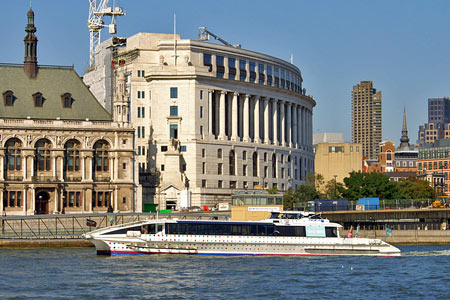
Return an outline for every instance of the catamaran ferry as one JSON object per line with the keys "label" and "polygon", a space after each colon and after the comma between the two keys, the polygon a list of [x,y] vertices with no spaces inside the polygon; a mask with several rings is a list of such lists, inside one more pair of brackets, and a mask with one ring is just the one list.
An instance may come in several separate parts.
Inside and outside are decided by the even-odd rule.
{"label": "catamaran ferry", "polygon": [[272,212],[270,219],[259,221],[183,220],[171,219],[161,219],[142,221],[99,229],[88,233],[83,236],[95,245],[98,254],[120,255],[127,254],[189,254],[212,255],[315,255],[338,256],[400,256],[399,249],[379,239],[340,237],[339,230],[342,226],[312,213],[286,211]]}

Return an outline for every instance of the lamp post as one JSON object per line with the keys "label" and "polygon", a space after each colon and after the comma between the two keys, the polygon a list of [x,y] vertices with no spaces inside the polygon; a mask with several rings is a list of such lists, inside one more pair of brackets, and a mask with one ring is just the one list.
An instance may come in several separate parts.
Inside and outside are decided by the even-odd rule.
{"label": "lamp post", "polygon": [[336,192],[337,186],[337,182],[336,181],[337,175],[333,175],[334,179],[334,197],[337,198],[337,193]]}

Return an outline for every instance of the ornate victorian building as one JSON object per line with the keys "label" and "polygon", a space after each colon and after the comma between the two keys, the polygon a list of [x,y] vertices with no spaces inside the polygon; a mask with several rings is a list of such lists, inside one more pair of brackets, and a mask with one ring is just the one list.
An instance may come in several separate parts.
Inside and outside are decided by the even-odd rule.
{"label": "ornate victorian building", "polygon": [[117,115],[114,121],[110,114],[101,106],[83,83],[72,67],[42,66],[37,64],[37,39],[35,35],[34,14],[30,8],[26,30],[24,64],[0,64],[0,91],[2,99],[0,104],[0,210],[6,215],[69,213],[120,211],[132,211],[136,209],[133,194],[133,131]]}

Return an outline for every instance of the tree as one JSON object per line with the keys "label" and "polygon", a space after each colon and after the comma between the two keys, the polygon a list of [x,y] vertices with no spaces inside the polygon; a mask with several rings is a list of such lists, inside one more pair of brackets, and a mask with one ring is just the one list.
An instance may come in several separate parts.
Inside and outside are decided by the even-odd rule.
{"label": "tree", "polygon": [[417,177],[410,177],[406,180],[398,183],[398,190],[395,198],[402,199],[433,199],[436,197],[436,193],[434,189],[430,186],[428,181],[422,180],[417,179]]}
{"label": "tree", "polygon": [[340,190],[342,190],[344,187],[343,183],[339,182],[338,183],[335,179],[331,179],[326,183],[324,188],[327,199],[338,199],[342,197]]}
{"label": "tree", "polygon": [[351,172],[349,177],[344,178],[345,187],[339,187],[339,192],[342,193],[342,196],[350,200],[356,200],[360,198],[369,197],[378,197],[382,199],[394,199],[397,193],[397,184],[389,181],[389,177],[383,174],[372,172],[374,173],[367,173],[355,172]]}

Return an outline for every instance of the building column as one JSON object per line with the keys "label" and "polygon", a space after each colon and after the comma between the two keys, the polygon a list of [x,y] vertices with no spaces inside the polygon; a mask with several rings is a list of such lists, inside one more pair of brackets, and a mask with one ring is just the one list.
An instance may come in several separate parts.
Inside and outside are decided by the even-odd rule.
{"label": "building column", "polygon": [[[25,153],[22,157],[22,162],[23,162],[22,166],[23,176],[23,180],[27,180],[27,156]],[[4,178],[3,173],[3,167],[1,167],[2,173],[1,172],[1,176],[2,180]],[[3,156],[0,162],[0,165],[3,166],[4,166],[3,161]]]}
{"label": "building column", "polygon": [[52,158],[53,162],[52,166],[53,168],[52,172],[53,174],[53,178],[56,179],[56,175],[57,163],[57,156],[53,154],[52,153]]}
{"label": "building column", "polygon": [[225,96],[226,92],[222,90],[220,92],[219,99],[220,103],[219,104],[219,115],[220,113],[219,120],[220,124],[219,125],[219,139],[221,140],[225,140]]}
{"label": "building column", "polygon": [[22,192],[23,194],[22,204],[23,208],[23,215],[27,215],[26,211],[27,205],[27,192],[28,186],[26,185],[25,184]]}
{"label": "building column", "polygon": [[287,101],[286,124],[287,122],[286,131],[286,146],[288,146],[289,147],[292,143],[292,136],[291,129],[292,131],[291,117],[292,111],[291,113],[292,104],[288,102]]}
{"label": "building column", "polygon": [[296,104],[294,104],[292,108],[293,111],[292,115],[293,119],[292,132],[292,148],[296,148],[297,146],[297,134],[298,136],[297,129],[297,120],[298,108]]}
{"label": "building column", "polygon": [[212,98],[213,92],[212,90],[208,90],[208,135],[211,137],[213,137],[213,112],[213,103]]}
{"label": "building column", "polygon": [[92,156],[88,156],[87,158],[88,164],[88,180],[92,181],[93,179],[93,165],[92,167],[93,162],[93,158]]}
{"label": "building column", "polygon": [[259,143],[261,142],[260,133],[260,98],[259,96],[255,96],[254,105],[254,141],[255,143]]}
{"label": "building column", "polygon": [[298,106],[297,111],[297,148],[300,149],[302,144],[302,123],[301,114],[302,106]]}
{"label": "building column", "polygon": [[313,113],[312,109],[310,110],[309,111],[309,121],[310,125],[309,130],[309,143],[308,145],[311,149],[313,142],[313,138],[312,134],[313,130]]}
{"label": "building column", "polygon": [[35,199],[36,195],[35,194],[35,190],[33,186],[31,189],[32,196],[31,199],[31,214],[35,214],[36,209],[35,204]]}
{"label": "building column", "polygon": [[[4,157],[3,153],[0,157],[0,180],[5,180],[4,165]],[[3,150],[2,152],[4,153]],[[24,178],[25,180],[25,177]]]}
{"label": "building column", "polygon": [[232,128],[231,133],[232,131],[231,140],[233,141],[237,141],[238,139],[238,96],[239,94],[235,92],[233,93],[232,102],[232,114],[231,112],[232,118]]}
{"label": "building column", "polygon": [[273,114],[272,116],[273,120],[273,139],[272,144],[279,146],[278,139],[278,126],[279,128],[278,119],[278,102],[275,98],[272,103],[273,109],[272,108]]}
{"label": "building column", "polygon": [[64,181],[64,172],[65,174],[64,165],[64,157],[60,157],[60,171],[61,169],[60,176],[60,181]]}
{"label": "building column", "polygon": [[80,155],[81,161],[81,169],[82,181],[85,181],[85,174],[86,166],[85,168],[86,162],[86,157],[82,154]]}
{"label": "building column", "polygon": [[109,165],[110,177],[110,181],[113,180],[114,176],[114,157],[112,153],[110,151],[109,156]]}
{"label": "building column", "polygon": [[0,213],[2,217],[3,215],[4,210],[3,201],[4,203],[3,198],[3,190],[4,192],[3,188],[0,188]]}
{"label": "building column", "polygon": [[118,178],[119,162],[118,154],[116,151],[114,154],[114,163],[115,161],[114,168],[114,176],[113,180],[117,180]]}
{"label": "building column", "polygon": [[280,101],[280,117],[281,135],[281,144],[282,146],[286,146],[286,120],[285,107],[285,103],[284,101]]}
{"label": "building column", "polygon": [[[55,197],[54,206],[54,213],[59,212],[58,207],[58,202],[60,203],[61,213],[64,208],[64,202],[63,200],[65,197],[63,190],[63,188],[59,188],[58,191],[58,195],[59,196]],[[68,200],[69,202],[69,199],[66,199],[66,204]]]}
{"label": "building column", "polygon": [[301,109],[301,144],[303,148],[305,144],[305,131],[306,133],[305,126],[305,110],[303,106]]}
{"label": "building column", "polygon": [[248,142],[250,141],[249,128],[249,110],[250,100],[250,96],[249,94],[245,94],[243,102],[243,119],[242,117],[243,123],[243,140],[244,142]]}
{"label": "building column", "polygon": [[263,98],[264,112],[263,120],[264,126],[264,143],[266,144],[270,144],[269,135],[269,120],[270,116],[269,115],[269,105],[270,103],[268,98],[266,97]]}
{"label": "building column", "polygon": [[117,187],[114,187],[113,193],[114,195],[114,200],[113,198],[114,204],[114,211],[115,213],[119,212],[118,205],[118,191]]}

